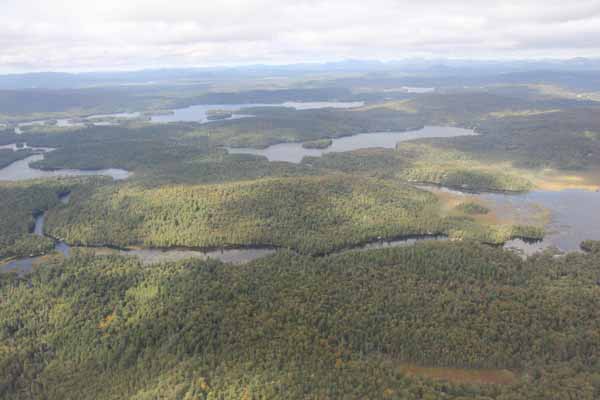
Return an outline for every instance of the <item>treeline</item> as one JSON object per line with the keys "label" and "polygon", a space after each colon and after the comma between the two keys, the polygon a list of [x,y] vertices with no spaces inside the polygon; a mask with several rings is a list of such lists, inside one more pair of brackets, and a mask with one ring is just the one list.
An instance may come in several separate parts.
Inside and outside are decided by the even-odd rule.
{"label": "treeline", "polygon": [[[348,254],[324,258],[303,257],[283,252],[241,267],[208,261],[187,261],[146,268],[132,258],[96,257],[82,253],[62,263],[44,266],[25,279],[5,276],[0,281],[0,358],[0,397],[8,399],[48,398],[122,399],[319,398],[530,400],[597,399],[600,395],[600,298],[597,283],[599,254],[572,254],[557,259],[549,253],[523,260],[511,252],[471,243],[447,242]],[[462,381],[459,368],[486,369],[488,374],[504,375],[507,368],[516,377],[505,385],[479,385]],[[409,375],[403,366],[409,362],[433,369],[442,368],[455,377],[444,383]]]}

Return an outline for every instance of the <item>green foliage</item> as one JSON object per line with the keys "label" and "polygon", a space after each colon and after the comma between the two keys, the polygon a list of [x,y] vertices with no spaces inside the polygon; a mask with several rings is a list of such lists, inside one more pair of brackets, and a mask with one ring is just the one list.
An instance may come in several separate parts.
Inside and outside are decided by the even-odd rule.
{"label": "green foliage", "polygon": [[477,203],[471,202],[465,202],[467,203],[462,203],[457,206],[457,210],[470,215],[478,215],[487,214],[491,211],[488,208]]}
{"label": "green foliage", "polygon": [[600,252],[600,241],[586,240],[581,245],[581,249],[587,252],[591,252],[595,253]]}
{"label": "green foliage", "polygon": [[250,246],[274,246],[291,248],[303,253],[318,254],[349,247],[381,237],[387,238],[440,232],[444,225],[437,215],[436,198],[430,193],[394,183],[340,175],[322,177],[276,178],[253,181],[200,186],[184,185],[147,188],[132,184],[110,186],[73,193],[72,204],[68,207],[51,211],[47,218],[47,229],[54,235],[74,244],[163,247],[181,246],[186,247],[212,248]]}
{"label": "green foliage", "polygon": [[[28,281],[11,278],[0,281],[0,340],[0,397],[8,399],[45,398],[51,399],[258,398],[360,398],[517,400],[574,398],[592,400],[600,396],[599,364],[600,299],[596,282],[600,261],[597,254],[572,254],[559,259],[546,254],[523,261],[511,252],[471,243],[429,243],[407,248],[395,248],[320,258],[299,256],[286,252],[243,266],[225,265],[210,261],[187,261],[148,268],[133,260],[119,257],[92,257],[82,253],[62,263],[39,268]],[[406,362],[449,368],[509,368],[520,376],[515,383],[502,386],[430,381],[404,374],[402,366]]]}
{"label": "green foliage", "polygon": [[82,245],[130,247],[135,246],[167,248],[176,247],[205,248],[203,249],[260,246],[273,246],[293,249],[304,254],[322,254],[348,248],[379,239],[391,239],[410,236],[447,234],[454,239],[470,239],[499,244],[516,237],[513,226],[493,226],[483,225],[469,218],[448,218],[440,216],[440,206],[435,195],[397,182],[338,174],[325,176],[274,178],[209,185],[168,185],[150,186],[128,183],[99,187],[90,187],[74,191],[69,207],[51,210],[46,219],[46,231],[70,244]]}
{"label": "green foliage", "polygon": [[597,107],[570,107],[557,112],[518,117],[519,116],[496,119],[483,119],[477,123],[477,131],[482,134],[470,141],[458,140],[449,145],[484,159],[488,154],[494,158],[513,160],[520,166],[531,168],[551,167],[560,169],[575,170],[600,165],[600,143],[593,134],[581,134],[581,132],[593,132],[600,131],[600,123],[597,117],[599,111]]}
{"label": "green foliage", "polygon": [[309,165],[324,171],[331,170],[337,170],[342,172],[389,178],[393,177],[396,170],[403,168],[407,165],[406,161],[397,156],[393,151],[385,149],[363,149],[350,152],[337,152],[325,154],[321,157],[306,157],[302,160],[304,165]]}
{"label": "green foliage", "polygon": [[530,181],[500,163],[484,163],[463,152],[439,148],[433,145],[402,143],[397,145],[397,151],[402,157],[410,157],[413,161],[411,166],[398,172],[397,176],[409,181],[433,184],[464,190],[477,191],[520,192],[531,190],[533,186]]}
{"label": "green foliage", "polygon": [[352,110],[333,109],[299,110],[282,107],[259,107],[242,109],[241,113],[254,115],[254,117],[224,121],[219,121],[202,126],[198,134],[209,135],[213,142],[236,147],[249,147],[260,148],[283,142],[301,142],[352,135],[362,133],[388,131],[401,131],[417,129],[423,126],[423,120],[418,116],[404,115],[394,111],[381,109],[375,110],[366,109]]}
{"label": "green foliage", "polygon": [[19,183],[0,183],[0,238],[0,259],[43,254],[51,250],[54,244],[52,240],[37,236],[32,233],[35,220],[34,216],[59,204],[59,195],[69,191],[83,180],[75,179],[56,179],[58,180],[30,181]]}
{"label": "green foliage", "polygon": [[302,143],[302,147],[308,149],[325,149],[331,146],[332,142],[333,142],[332,139],[320,139],[318,140],[310,141]]}

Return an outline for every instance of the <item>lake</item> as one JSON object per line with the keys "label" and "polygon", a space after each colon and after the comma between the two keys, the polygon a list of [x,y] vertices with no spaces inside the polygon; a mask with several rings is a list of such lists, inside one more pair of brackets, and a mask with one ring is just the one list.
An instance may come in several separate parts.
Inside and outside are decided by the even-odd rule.
{"label": "lake", "polygon": [[285,107],[294,108],[298,110],[305,110],[327,108],[354,108],[363,106],[365,102],[286,102],[277,104],[232,104],[210,105],[195,105],[183,108],[175,109],[170,114],[156,115],[150,116],[150,121],[155,123],[186,122],[199,122],[204,123],[209,121],[207,117],[207,112],[211,110],[224,110],[234,112],[231,118],[225,119],[236,119],[250,117],[252,115],[236,114],[235,111],[245,108],[260,107]]}
{"label": "lake", "polygon": [[558,191],[548,191],[536,190],[521,194],[481,193],[477,194],[467,193],[452,189],[428,186],[419,186],[420,188],[434,192],[441,191],[464,197],[466,201],[473,200],[480,201],[493,211],[499,220],[514,224],[529,225],[544,225],[547,233],[542,241],[528,242],[519,239],[510,241],[505,244],[505,248],[515,249],[526,255],[531,255],[552,247],[564,252],[580,251],[580,243],[586,240],[600,240],[600,192],[573,189]]}
{"label": "lake", "polygon": [[[225,110],[233,112],[243,108],[260,107],[287,107],[299,110],[305,110],[327,108],[355,108],[363,106],[365,103],[361,101],[357,102],[338,102],[324,101],[322,102],[288,102],[272,104],[261,104],[257,103],[243,104],[227,104],[195,105],[171,110],[167,113],[149,113],[149,121],[156,123],[183,122],[197,122],[204,123],[208,122],[207,113],[210,110]],[[20,134],[23,132],[23,128],[30,126],[42,126],[48,124],[49,128],[53,126],[64,128],[83,128],[88,124],[99,126],[105,126],[118,125],[118,120],[132,120],[144,117],[141,112],[120,112],[118,113],[90,115],[86,117],[53,119],[24,122],[18,123],[15,129],[15,133]],[[234,113],[231,117],[224,120],[252,117],[251,115],[238,114]]]}
{"label": "lake", "polygon": [[443,138],[478,135],[473,130],[451,127],[431,126],[427,126],[419,130],[396,132],[382,132],[366,133],[332,139],[332,145],[325,149],[307,149],[302,147],[302,143],[283,143],[270,146],[264,149],[244,148],[237,148],[227,147],[229,154],[252,154],[266,157],[270,161],[284,161],[292,163],[300,163],[304,157],[310,156],[315,157],[319,157],[324,154],[336,152],[345,152],[369,148],[394,148],[398,142],[406,141],[425,138]]}
{"label": "lake", "polygon": [[550,212],[549,221],[546,226],[547,233],[543,241],[539,242],[527,243],[521,240],[507,242],[506,247],[519,249],[527,255],[532,254],[551,247],[555,247],[564,252],[576,251],[580,250],[580,243],[587,239],[600,240],[600,192],[595,192],[583,190],[564,190],[560,191],[533,191],[529,193],[517,195],[489,194],[483,194],[479,195],[483,200],[488,202],[496,208],[500,217],[512,218],[514,221],[526,221],[540,206]]}
{"label": "lake", "polygon": [[[0,169],[0,181],[18,181],[34,179],[60,177],[85,176],[109,176],[116,180],[122,180],[128,178],[131,174],[130,172],[122,169],[110,168],[108,169],[94,170],[64,169],[52,170],[43,170],[32,168],[29,164],[44,159],[44,152],[55,150],[50,148],[37,148],[33,150],[43,152],[38,154],[34,154],[23,159],[12,163],[4,168]],[[16,144],[2,146],[5,148],[13,148],[14,151],[17,151]]]}

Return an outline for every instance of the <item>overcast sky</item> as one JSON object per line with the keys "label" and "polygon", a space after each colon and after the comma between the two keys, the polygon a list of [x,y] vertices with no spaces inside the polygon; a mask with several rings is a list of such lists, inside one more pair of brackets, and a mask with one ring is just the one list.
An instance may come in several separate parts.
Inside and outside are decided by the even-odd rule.
{"label": "overcast sky", "polygon": [[125,69],[146,67],[227,65],[253,63],[280,63],[330,61],[350,58],[390,60],[413,57],[536,58],[600,57],[600,0],[329,0],[0,0],[0,71]]}

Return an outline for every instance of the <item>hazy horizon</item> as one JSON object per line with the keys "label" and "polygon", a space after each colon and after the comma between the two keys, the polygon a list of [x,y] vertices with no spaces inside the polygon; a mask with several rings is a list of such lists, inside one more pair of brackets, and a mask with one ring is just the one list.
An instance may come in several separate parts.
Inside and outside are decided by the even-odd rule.
{"label": "hazy horizon", "polygon": [[583,1],[571,4],[554,0],[542,2],[538,0],[479,2],[471,0],[424,0],[417,4],[407,1],[377,0],[366,3],[355,0],[318,1],[226,0],[217,4],[178,0],[171,1],[167,6],[158,0],[106,1],[101,2],[67,0],[61,1],[7,0],[0,18],[0,43],[3,49],[0,59],[0,73],[14,73],[48,71],[100,71],[254,65],[259,64],[274,65],[333,62],[351,59],[383,61],[416,58],[434,59],[443,58],[488,60],[567,59],[579,57],[600,58],[600,1]]}

